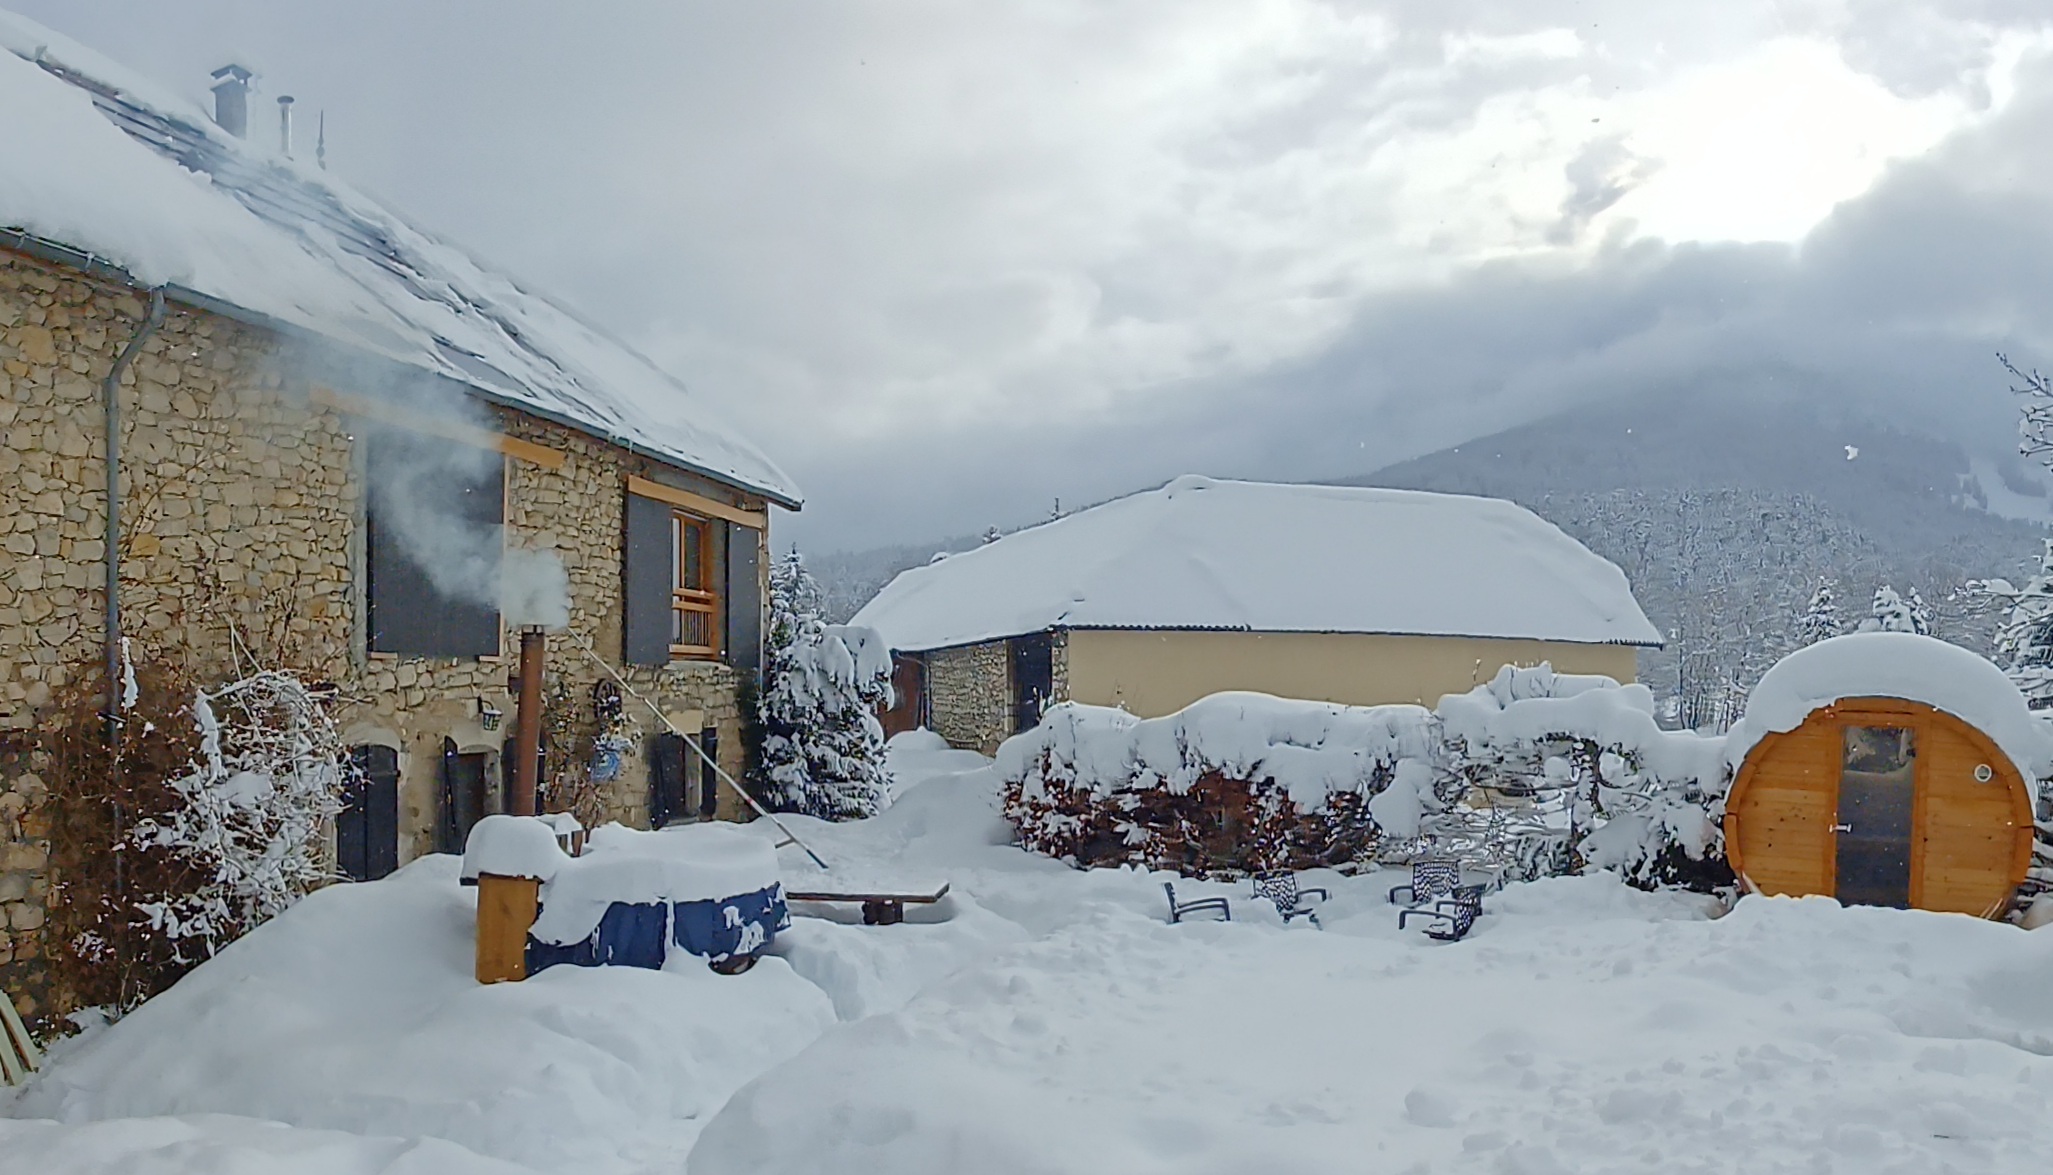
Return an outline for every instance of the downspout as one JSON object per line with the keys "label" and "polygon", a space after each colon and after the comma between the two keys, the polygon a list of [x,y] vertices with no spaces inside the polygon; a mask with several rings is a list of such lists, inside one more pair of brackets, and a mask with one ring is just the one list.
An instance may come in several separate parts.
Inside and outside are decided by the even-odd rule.
{"label": "downspout", "polygon": [[105,667],[107,691],[107,738],[109,758],[109,785],[114,821],[113,865],[116,900],[120,901],[126,885],[120,843],[124,830],[125,815],[122,804],[121,751],[123,657],[118,593],[120,578],[120,430],[119,391],[121,375],[165,318],[165,299],[161,288],[151,289],[148,314],[114,362],[103,382],[107,486],[104,544],[105,588]]}
{"label": "downspout", "polygon": [[121,376],[150,337],[160,328],[165,316],[164,294],[160,288],[151,290],[148,314],[116,359],[103,381],[106,451],[105,595],[105,668],[108,690],[110,750],[115,750],[118,770],[118,738],[122,677],[121,628],[118,593],[120,578],[120,422],[119,389]]}

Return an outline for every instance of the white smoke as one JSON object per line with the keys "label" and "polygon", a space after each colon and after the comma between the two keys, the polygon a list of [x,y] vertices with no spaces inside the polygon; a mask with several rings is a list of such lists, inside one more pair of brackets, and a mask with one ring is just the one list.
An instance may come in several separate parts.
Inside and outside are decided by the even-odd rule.
{"label": "white smoke", "polygon": [[513,627],[537,626],[553,630],[568,628],[570,618],[570,586],[566,570],[555,552],[551,550],[513,548],[505,551],[500,570],[499,606],[504,622]]}
{"label": "white smoke", "polygon": [[569,626],[571,597],[568,575],[556,551],[506,546],[504,525],[485,520],[498,511],[490,502],[468,502],[453,489],[464,486],[490,487],[495,467],[505,459],[497,452],[397,428],[383,428],[366,437],[376,455],[369,471],[371,503],[377,534],[397,540],[440,595],[498,609],[505,625],[560,629]]}

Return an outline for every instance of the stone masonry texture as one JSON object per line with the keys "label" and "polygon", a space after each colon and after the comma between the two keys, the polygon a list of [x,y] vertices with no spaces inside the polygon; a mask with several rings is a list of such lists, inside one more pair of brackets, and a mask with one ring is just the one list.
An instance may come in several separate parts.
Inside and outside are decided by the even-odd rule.
{"label": "stone masonry texture", "polygon": [[[512,727],[513,640],[497,659],[392,659],[363,652],[361,435],[374,426],[342,415],[308,392],[316,384],[368,396],[370,378],[263,330],[176,304],[122,379],[122,627],[145,655],[176,662],[215,683],[232,674],[234,639],[274,662],[340,686],[333,716],[349,741],[393,745],[401,756],[401,860],[430,851],[437,817],[442,740],[494,755]],[[27,733],[69,675],[98,674],[103,636],[105,460],[101,382],[146,311],[137,292],[14,253],[0,252],[0,988],[30,1015],[48,998],[36,963],[51,884],[43,803],[48,793]],[[571,633],[551,635],[549,669],[584,708],[602,671],[584,656],[577,635],[613,662],[621,655],[622,536],[626,476],[659,478],[733,505],[762,510],[762,503],[559,424],[439,393],[474,426],[535,442],[567,455],[560,469],[507,459],[507,545],[554,550],[568,570],[573,598]],[[708,661],[632,670],[628,680],[668,714],[694,714],[720,729],[723,767],[742,776],[739,678],[726,664]],[[610,816],[634,825],[647,821],[647,759],[636,753],[605,797]],[[629,699],[628,715],[645,735],[659,725],[646,708]],[[507,716],[497,732],[482,729],[480,703]],[[740,803],[723,789],[721,815],[737,815]]]}

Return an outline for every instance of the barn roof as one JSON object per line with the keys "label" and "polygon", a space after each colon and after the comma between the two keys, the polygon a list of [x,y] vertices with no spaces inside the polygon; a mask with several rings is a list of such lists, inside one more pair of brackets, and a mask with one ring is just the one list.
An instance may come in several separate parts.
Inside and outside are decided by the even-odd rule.
{"label": "barn roof", "polygon": [[1736,767],[1767,734],[1796,730],[1814,711],[1852,697],[1880,697],[1919,702],[1953,715],[1985,733],[2028,779],[2042,779],[2053,773],[2053,730],[2029,708],[2019,689],[1996,665],[1970,650],[1927,636],[1898,632],[1868,632],[1835,637],[1798,650],[1771,667],[1750,693],[1745,715],[1727,736],[1726,757]]}
{"label": "barn roof", "polygon": [[1623,572],[1533,513],[1506,500],[1402,490],[1226,481],[1186,475],[1158,489],[1124,497],[900,574],[851,621],[879,629],[890,646],[905,652],[947,647],[1056,628],[1193,629],[1460,636],[1655,646],[1661,639],[1636,603]]}
{"label": "barn roof", "polygon": [[800,495],[789,477],[697,396],[628,347],[322,172],[222,131],[201,108],[32,21],[0,11],[0,158],[0,245],[28,249],[145,286],[164,286],[168,298],[386,359],[457,382],[480,397],[558,421],[794,507]]}

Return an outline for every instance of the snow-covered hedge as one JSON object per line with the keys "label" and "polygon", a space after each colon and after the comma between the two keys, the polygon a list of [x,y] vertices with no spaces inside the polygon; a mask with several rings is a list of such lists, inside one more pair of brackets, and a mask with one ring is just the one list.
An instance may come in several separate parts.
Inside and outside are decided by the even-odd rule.
{"label": "snow-covered hedge", "polygon": [[1422,772],[1433,751],[1429,712],[1417,706],[1352,707],[1281,699],[1256,693],[1222,693],[1205,698],[1175,714],[1145,721],[1117,709],[1065,703],[1049,708],[1039,726],[1004,743],[997,756],[1006,812],[1028,849],[1087,865],[1129,862],[1196,875],[1341,864],[1361,857],[1377,839],[1370,803],[1403,770]]}
{"label": "snow-covered hedge", "polygon": [[1244,693],[1214,694],[1169,717],[1142,720],[1120,710],[1069,703],[1050,708],[1039,727],[1008,740],[998,754],[1005,809],[1025,848],[1085,865],[1130,863],[1200,875],[1344,864],[1377,855],[1406,857],[1427,844],[1528,876],[1612,867],[1639,884],[1720,882],[1720,811],[1727,772],[1720,739],[1659,729],[1648,690],[1603,678],[1556,674],[1546,667],[1503,670],[1491,683],[1443,699],[1436,710],[1404,705],[1353,707]]}

